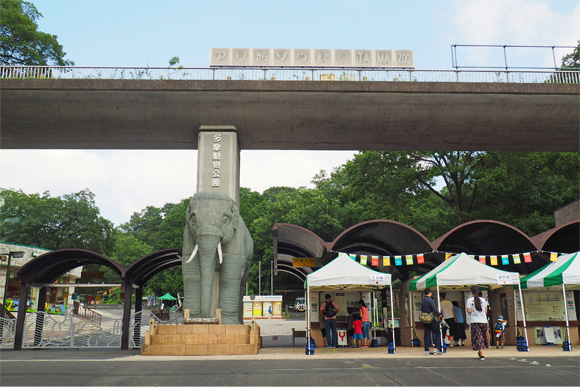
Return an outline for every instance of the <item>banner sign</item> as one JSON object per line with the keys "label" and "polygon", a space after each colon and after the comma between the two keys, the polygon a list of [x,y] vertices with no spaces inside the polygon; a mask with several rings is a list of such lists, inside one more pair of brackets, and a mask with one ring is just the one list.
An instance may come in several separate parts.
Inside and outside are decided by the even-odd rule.
{"label": "banner sign", "polygon": [[315,267],[316,262],[315,258],[293,258],[293,267]]}
{"label": "banner sign", "polygon": [[265,48],[261,49],[255,48],[210,48],[210,67],[311,67],[315,68],[326,67],[351,68],[414,68],[414,52],[410,50],[376,50],[354,49],[281,49]]}

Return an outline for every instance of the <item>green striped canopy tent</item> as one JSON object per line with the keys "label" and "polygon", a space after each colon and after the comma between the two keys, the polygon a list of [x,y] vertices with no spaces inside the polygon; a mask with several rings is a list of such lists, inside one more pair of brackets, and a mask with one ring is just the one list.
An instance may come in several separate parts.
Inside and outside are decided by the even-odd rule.
{"label": "green striped canopy tent", "polygon": [[[421,291],[427,288],[437,288],[437,293],[438,307],[440,310],[440,301],[439,297],[440,289],[467,290],[473,285],[477,285],[482,287],[497,288],[507,285],[517,285],[522,303],[522,314],[525,334],[527,338],[525,313],[523,307],[523,298],[521,292],[519,273],[515,272],[507,272],[484,264],[463,252],[446,260],[428,273],[419,278],[409,282],[409,291]],[[516,331],[517,329],[517,319],[516,321]]]}
{"label": "green striped canopy tent", "polygon": [[570,340],[568,311],[566,293],[566,287],[569,290],[575,290],[580,289],[580,263],[579,252],[563,255],[557,258],[557,261],[551,263],[521,279],[521,285],[522,289],[542,288],[558,286],[562,286],[565,313],[567,334],[568,340]]}

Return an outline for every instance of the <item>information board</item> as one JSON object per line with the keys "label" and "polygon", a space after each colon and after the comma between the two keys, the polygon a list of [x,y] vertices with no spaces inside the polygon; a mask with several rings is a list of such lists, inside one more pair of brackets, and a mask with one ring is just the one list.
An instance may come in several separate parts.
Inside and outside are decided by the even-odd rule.
{"label": "information board", "polygon": [[[523,292],[527,320],[532,321],[565,321],[565,308],[562,291],[554,290],[547,290],[543,289],[539,291],[532,290]],[[567,291],[566,296],[568,304],[568,317],[570,321],[576,321],[574,298],[572,291]]]}

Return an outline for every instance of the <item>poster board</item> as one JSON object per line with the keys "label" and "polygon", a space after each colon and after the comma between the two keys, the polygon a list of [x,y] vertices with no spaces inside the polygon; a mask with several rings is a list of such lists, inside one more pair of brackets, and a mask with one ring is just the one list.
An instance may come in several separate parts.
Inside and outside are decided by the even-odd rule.
{"label": "poster board", "polygon": [[[549,290],[543,289],[538,291],[533,290],[525,291],[523,294],[526,313],[526,317],[528,321],[565,321],[565,308],[562,290]],[[567,291],[566,293],[569,321],[576,321],[577,319],[575,311],[575,307],[573,291]]]}

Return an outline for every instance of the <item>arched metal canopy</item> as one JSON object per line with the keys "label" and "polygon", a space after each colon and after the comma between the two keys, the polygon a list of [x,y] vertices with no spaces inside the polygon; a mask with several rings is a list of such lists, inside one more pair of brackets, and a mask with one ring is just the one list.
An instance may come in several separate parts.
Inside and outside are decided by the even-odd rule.
{"label": "arched metal canopy", "polygon": [[136,261],[127,268],[124,273],[124,278],[126,282],[142,287],[154,276],[159,273],[172,267],[178,266],[182,264],[181,253],[180,249],[165,249],[150,254]]}
{"label": "arched metal canopy", "polygon": [[91,251],[80,249],[63,249],[53,251],[43,254],[28,262],[19,269],[15,275],[16,279],[22,282],[26,282],[32,285],[38,283],[51,283],[55,281],[64,274],[78,267],[90,264],[96,264],[105,266],[110,268],[121,277],[126,267],[100,254]]}
{"label": "arched metal canopy", "polygon": [[574,220],[551,229],[532,238],[539,251],[540,250],[553,251],[555,252],[570,253],[580,250],[580,220]]}
{"label": "arched metal canopy", "polygon": [[536,253],[537,247],[527,235],[518,229],[508,224],[492,220],[479,220],[468,222],[458,226],[442,236],[432,243],[434,249],[441,251],[459,253],[464,252],[468,254],[479,255],[506,255],[527,252],[532,252],[532,263],[525,263],[522,258],[522,264],[515,264],[510,259],[510,264],[501,266],[501,270],[512,271],[516,271],[523,274],[531,273],[546,264],[547,260],[542,254]]}

